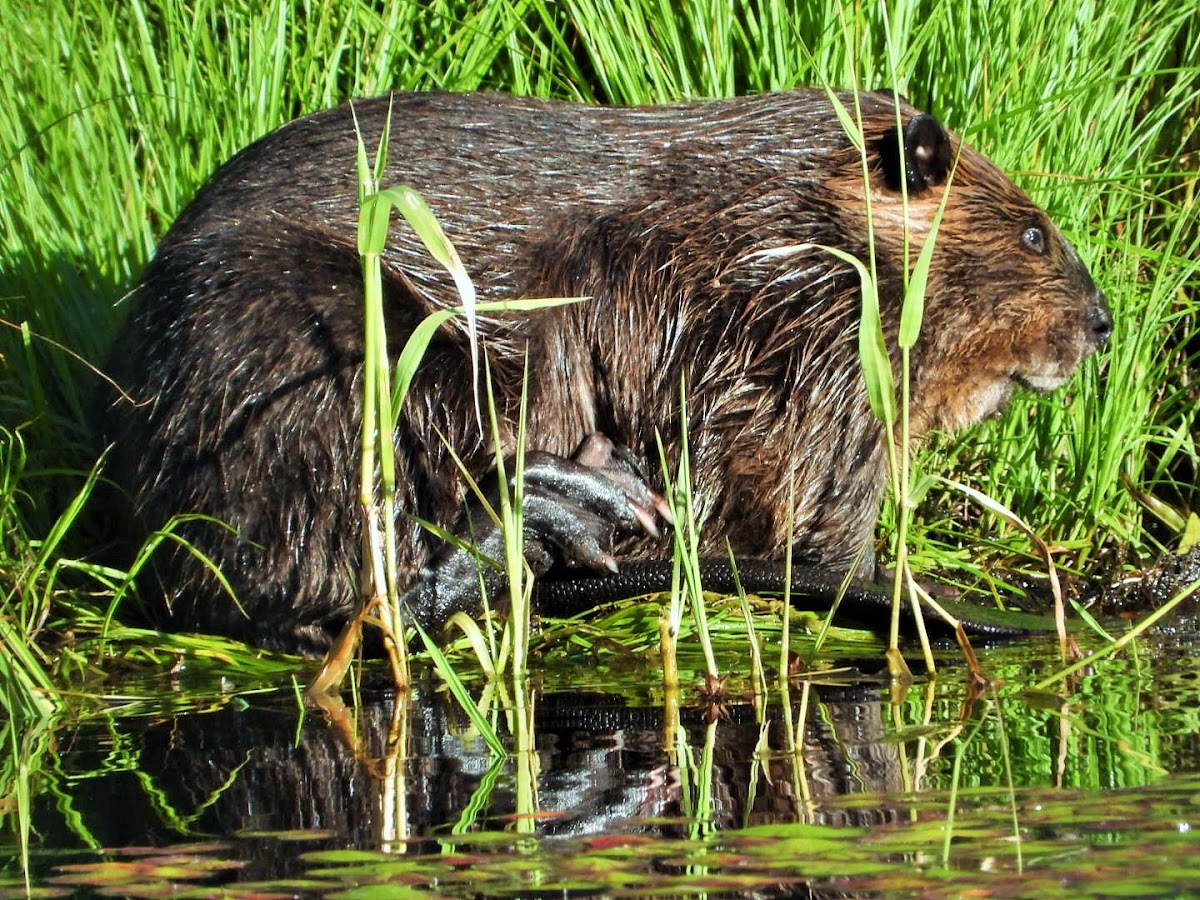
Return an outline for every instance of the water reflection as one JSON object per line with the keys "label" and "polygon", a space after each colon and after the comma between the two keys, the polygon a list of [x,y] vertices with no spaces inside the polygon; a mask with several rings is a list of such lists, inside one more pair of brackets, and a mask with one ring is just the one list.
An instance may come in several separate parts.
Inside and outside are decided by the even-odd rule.
{"label": "water reflection", "polygon": [[[302,720],[292,697],[255,698],[208,714],[111,721],[56,735],[58,766],[35,808],[35,831],[41,845],[53,847],[163,844],[198,836],[301,830],[325,831],[336,846],[372,849],[403,840],[487,827],[565,836],[637,831],[668,836],[775,822],[870,825],[906,817],[913,792],[951,787],[956,760],[959,786],[1004,786],[1031,786],[1058,785],[1100,788],[1146,783],[1166,772],[1194,769],[1200,756],[1194,718],[1195,683],[1183,677],[1188,702],[1172,702],[1165,686],[1182,676],[1163,671],[1155,683],[1144,666],[1109,667],[1105,678],[1081,681],[1062,702],[1012,691],[972,698],[963,678],[950,673],[913,690],[896,703],[879,684],[804,685],[760,714],[751,703],[730,706],[727,717],[709,721],[702,711],[685,709],[675,730],[663,705],[637,705],[600,694],[529,694],[534,725],[531,751],[495,758],[452,701],[428,685],[408,695],[374,694],[338,724],[311,710]],[[860,803],[832,802],[846,795],[862,795]]]}

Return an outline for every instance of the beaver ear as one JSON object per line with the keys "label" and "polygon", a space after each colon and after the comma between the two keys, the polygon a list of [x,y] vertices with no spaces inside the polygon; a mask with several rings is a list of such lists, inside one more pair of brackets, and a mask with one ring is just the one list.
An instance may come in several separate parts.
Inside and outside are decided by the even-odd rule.
{"label": "beaver ear", "polygon": [[[904,175],[910,193],[916,194],[945,181],[952,161],[952,146],[947,131],[935,118],[921,112],[910,120],[904,130]],[[887,185],[893,190],[900,191],[901,163],[898,138],[894,130],[889,130],[877,142],[881,162]]]}
{"label": "beaver ear", "polygon": [[914,117],[905,128],[905,156],[908,168],[907,176],[910,189],[918,191],[945,182],[952,162],[952,150],[949,136],[943,125],[931,116],[922,113]]}

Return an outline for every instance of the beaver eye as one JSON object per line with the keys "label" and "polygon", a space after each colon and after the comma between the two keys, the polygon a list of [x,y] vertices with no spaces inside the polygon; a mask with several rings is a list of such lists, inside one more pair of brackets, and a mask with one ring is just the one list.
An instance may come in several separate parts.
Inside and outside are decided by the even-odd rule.
{"label": "beaver eye", "polygon": [[1021,238],[1023,245],[1029,250],[1040,255],[1046,253],[1046,242],[1044,233],[1041,228],[1035,227],[1030,227],[1023,232]]}

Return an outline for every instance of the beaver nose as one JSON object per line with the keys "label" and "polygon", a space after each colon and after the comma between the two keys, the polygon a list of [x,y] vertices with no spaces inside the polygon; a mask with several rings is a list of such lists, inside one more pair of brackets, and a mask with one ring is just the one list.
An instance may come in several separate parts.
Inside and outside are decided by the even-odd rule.
{"label": "beaver nose", "polygon": [[1086,315],[1086,323],[1094,341],[1097,346],[1103,345],[1110,338],[1113,328],[1113,321],[1111,311],[1103,294],[1098,293],[1095,304],[1091,306]]}

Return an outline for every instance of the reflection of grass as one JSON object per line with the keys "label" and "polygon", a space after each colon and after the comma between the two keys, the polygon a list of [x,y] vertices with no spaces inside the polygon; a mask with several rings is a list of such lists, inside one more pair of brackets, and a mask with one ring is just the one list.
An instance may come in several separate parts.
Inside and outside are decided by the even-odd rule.
{"label": "reflection of grass", "polygon": [[[1110,893],[1119,883],[1122,893],[1140,896],[1177,896],[1200,884],[1193,837],[1178,827],[1178,809],[1188,807],[1197,786],[1194,782],[1173,786],[1102,793],[1028,790],[1017,797],[1022,816],[1036,836],[1026,843],[1024,868],[1005,829],[1006,811],[987,790],[962,792],[961,834],[948,865],[933,865],[930,852],[942,842],[942,823],[935,814],[945,795],[911,799],[897,806],[897,822],[884,829],[792,823],[753,826],[736,832],[664,837],[650,832],[539,840],[510,832],[486,831],[442,836],[436,848],[411,848],[403,854],[355,849],[312,849],[311,834],[254,834],[255,843],[290,850],[298,875],[281,881],[233,881],[228,874],[243,865],[235,844],[211,842],[129,850],[100,860],[87,855],[51,860],[58,885],[160,897],[186,889],[210,889],[225,881],[222,896],[235,897],[294,892],[299,884],[321,893],[346,889],[398,896],[404,885],[414,892],[434,885],[443,897],[477,896],[482,882],[489,894],[521,894],[528,891],[585,892],[631,884],[647,896],[680,896],[702,891],[717,893],[778,892],[781,883],[826,892],[895,896],[970,896],[1009,892],[1018,876],[1023,896],[1056,896],[1065,882],[1084,895]],[[835,798],[825,806],[832,813],[856,808]],[[1081,865],[1080,860],[1097,856],[1104,864]],[[464,859],[472,860],[472,871],[464,871]]]}
{"label": "reflection of grass", "polygon": [[[734,720],[702,724],[698,711],[685,711],[686,726],[664,750],[682,768],[679,801],[697,820],[677,823],[673,834],[705,835],[701,841],[659,844],[658,855],[722,873],[732,872],[718,850],[751,854],[736,870],[757,878],[761,867],[819,878],[826,870],[802,865],[822,846],[845,865],[875,871],[882,860],[898,876],[894,854],[926,854],[925,877],[940,877],[928,867],[945,839],[944,823],[953,809],[955,835],[947,865],[956,874],[972,870],[979,859],[995,856],[999,871],[979,872],[974,877],[993,880],[1016,865],[1002,744],[1009,746],[1026,871],[1030,878],[1092,845],[1153,847],[1169,840],[1196,786],[1184,780],[1162,782],[1161,769],[1184,756],[1195,718],[1187,692],[1184,713],[1145,704],[1178,672],[1188,690],[1189,663],[1149,654],[1137,661],[1107,658],[1066,697],[1028,694],[1022,682],[1043,657],[1056,654],[1052,638],[1039,644],[998,648],[991,659],[1000,688],[988,698],[972,700],[965,670],[946,664],[934,678],[890,704],[877,679],[848,672],[814,673],[808,713],[768,705],[754,755],[730,753],[730,730],[754,730],[747,710],[734,710]],[[190,661],[171,694],[158,684],[127,692],[146,699],[71,730],[31,730],[17,759],[28,760],[42,823],[54,815],[83,847],[111,816],[104,778],[134,779],[128,803],[156,818],[164,833],[182,835],[206,827],[205,810],[221,801],[231,777],[225,772],[182,797],[177,789],[183,774],[163,785],[162,760],[145,752],[178,731],[180,759],[242,720],[276,724],[254,743],[309,752],[314,732],[321,747],[333,740],[316,716],[298,728],[284,698],[261,698],[240,712],[237,698],[226,699],[216,732],[172,721],[172,693],[192,717],[212,701],[220,674],[229,677],[233,667],[212,665],[209,682],[200,660]],[[740,833],[723,829],[746,795],[728,790],[768,792],[771,785],[826,772],[827,759],[811,757],[815,740],[823,751],[874,760],[861,777],[888,777],[888,793],[829,796],[818,784],[819,803],[803,806],[800,793],[790,793],[794,807],[772,805],[775,816],[796,818],[883,809],[901,825],[877,831],[823,827],[816,831],[781,822]],[[578,697],[581,691],[608,695],[605,708],[654,706],[662,694],[653,650],[630,657],[607,645],[594,648],[588,679],[578,680],[579,652],[571,660],[538,655],[544,693]],[[517,803],[512,791],[518,759],[502,758],[479,782],[467,807],[451,809],[459,830],[498,827]],[[739,610],[733,602],[716,605],[708,621],[721,667],[732,671],[746,651]],[[684,639],[681,678],[686,685],[705,669],[697,642]],[[389,715],[364,716],[363,745],[382,748]],[[497,837],[470,834],[446,842],[507,853]],[[253,759],[238,777],[255,783],[279,761],[271,756]],[[622,842],[633,826],[624,822],[593,847]],[[532,869],[543,865],[542,844],[522,845]],[[753,685],[737,674],[730,694],[742,698]],[[858,659],[878,666],[879,643],[872,643]],[[807,752],[788,753],[789,742],[798,728]],[[1134,857],[1127,883],[1150,876]],[[754,847],[772,834],[779,843],[772,854]],[[1172,871],[1180,878],[1194,865],[1186,855]],[[0,785],[8,797],[11,771],[0,765]],[[722,817],[715,832],[699,825],[710,814]],[[571,747],[559,747],[558,764],[570,765]],[[548,874],[566,878],[569,870],[549,862]],[[641,607],[623,603],[613,615],[631,615]],[[719,793],[705,794],[714,771],[720,780]],[[430,879],[446,874],[431,860],[426,860]],[[852,701],[839,694],[838,684],[856,687]],[[613,868],[608,884],[618,883],[627,870]],[[146,729],[159,729],[161,740],[143,740]],[[1038,785],[1062,785],[1051,794],[1038,794]],[[839,654],[850,657],[853,645],[839,645]],[[543,775],[558,771],[548,756]],[[953,806],[946,792],[957,782]],[[590,855],[587,844],[572,849]]]}
{"label": "reflection of grass", "polygon": [[[88,672],[88,683],[66,693],[52,684],[41,659],[32,657],[30,648],[22,647],[9,623],[0,617],[0,684],[4,689],[0,727],[0,793],[6,800],[0,811],[0,834],[14,837],[19,844],[23,870],[28,872],[28,849],[31,833],[33,804],[41,797],[53,797],[58,817],[79,843],[97,850],[100,845],[91,832],[87,814],[76,806],[72,784],[80,774],[64,772],[61,743],[65,722],[107,720],[111,725],[121,718],[204,712],[238,701],[229,694],[235,677],[239,694],[245,697],[257,691],[278,692],[279,686],[295,669],[294,661],[263,656],[235,643],[212,638],[180,635],[167,639],[156,633],[118,627],[105,637],[82,641],[76,652],[86,658],[94,645],[110,639],[123,653],[119,662],[162,672],[172,664],[190,671],[179,673],[175,684],[164,687],[161,677],[148,679],[147,683],[126,683],[117,691],[99,681],[99,672]],[[174,811],[139,767],[138,756],[129,739],[113,726],[104,770],[134,772],[151,803],[160,803],[161,820],[180,834],[188,833],[186,815]],[[193,820],[202,810],[189,813]]]}

